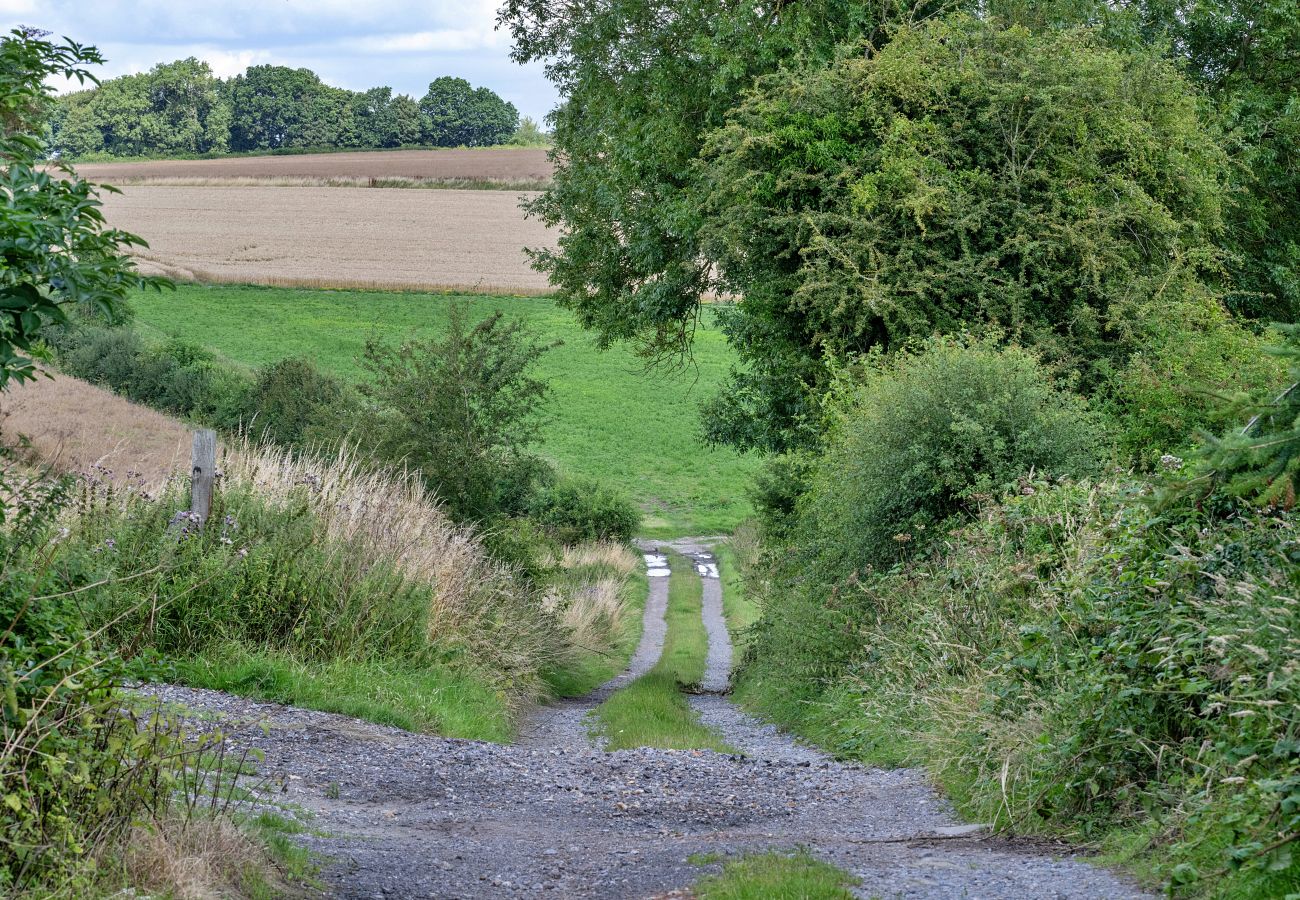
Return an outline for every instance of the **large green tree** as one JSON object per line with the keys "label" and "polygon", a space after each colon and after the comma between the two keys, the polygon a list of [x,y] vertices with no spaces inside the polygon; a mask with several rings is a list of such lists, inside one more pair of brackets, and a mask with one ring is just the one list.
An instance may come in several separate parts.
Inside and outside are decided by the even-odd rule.
{"label": "large green tree", "polygon": [[500,11],[500,22],[511,31],[517,62],[542,61],[565,101],[551,116],[556,173],[553,187],[531,205],[531,213],[562,231],[556,249],[539,251],[535,260],[557,288],[559,297],[604,344],[629,339],[648,357],[675,356],[687,350],[703,294],[712,286],[710,262],[702,254],[696,198],[700,177],[698,162],[707,133],[720,126],[756,77],[784,67],[792,71],[827,63],[841,43],[864,39],[883,45],[891,25],[923,18],[960,5],[956,2],[820,0],[794,3],[739,0],[587,0],[559,5],[543,0],[508,0]]}
{"label": "large green tree", "polygon": [[[813,401],[828,353],[852,353],[911,331],[995,323],[1049,342],[1048,357],[1086,357],[1081,373],[1096,380],[1138,342],[1140,328],[1194,334],[1224,323],[1212,289],[1237,309],[1258,308],[1286,291],[1294,190],[1281,189],[1296,174],[1283,141],[1255,141],[1245,126],[1228,126],[1237,143],[1233,181],[1213,143],[1223,118],[1153,56],[1167,55],[1210,92],[1229,75],[1194,46],[1212,44],[1226,55],[1235,39],[1267,47],[1256,67],[1287,71],[1290,11],[1272,11],[1266,43],[1226,3],[1053,1],[748,3],[595,0],[558,6],[538,0],[512,0],[500,12],[520,61],[543,61],[566,101],[552,116],[557,178],[530,211],[562,232],[556,248],[534,254],[565,302],[604,343],[628,340],[649,358],[679,360],[687,352],[707,291],[728,291],[743,298],[727,325],[747,365],[711,413],[710,436],[744,447],[781,448],[799,440],[796,423],[815,420]],[[863,74],[886,66],[897,35],[923,35],[925,23],[964,14],[976,16],[958,31],[994,35],[1017,23],[1021,51],[971,38],[963,58],[913,44],[909,64],[952,91],[939,98],[898,74],[895,87]],[[1008,142],[963,117],[1031,116],[1051,151],[1007,161]],[[1117,317],[1114,301],[1134,277],[1123,307],[1135,314],[1162,273],[1176,277],[1183,303],[1164,325]],[[890,200],[915,204],[913,241],[872,239],[847,257],[844,233],[878,227]],[[1027,93],[975,57],[986,57],[1027,79]],[[927,216],[964,207],[972,218],[933,227]],[[942,67],[957,63],[990,97],[953,80]],[[1094,104],[1134,121],[1105,121],[1070,103]],[[1076,230],[1028,233],[1032,208],[1048,224]],[[899,132],[881,131],[863,109],[883,115]],[[1153,156],[1123,144],[1130,132]],[[923,281],[891,277],[912,266]],[[1067,119],[1081,130],[1072,136],[1059,129]],[[1081,171],[1101,180],[1080,186]],[[917,167],[908,196],[907,167]],[[1122,193],[1105,196],[1111,178]],[[1268,125],[1285,131],[1285,115]],[[1288,92],[1270,91],[1275,106]]]}
{"label": "large green tree", "polygon": [[249,67],[247,71],[231,80],[228,89],[231,112],[230,147],[237,151],[329,146],[337,143],[341,128],[347,120],[350,92],[328,86],[311,70],[269,65]]}
{"label": "large green tree", "polygon": [[136,236],[105,226],[95,185],[78,178],[73,170],[56,164],[51,170],[45,159],[45,130],[53,102],[46,81],[52,76],[82,80],[92,78],[85,66],[103,62],[98,50],[68,41],[55,43],[33,30],[16,30],[0,39],[0,389],[10,381],[35,378],[34,352],[46,327],[65,320],[64,308],[74,304],[110,317],[117,313],[129,291],[163,282],[140,276],[122,251],[145,243]]}
{"label": "large green tree", "polygon": [[58,101],[52,129],[53,146],[72,157],[100,151],[122,156],[195,154],[226,151],[229,140],[230,115],[221,84],[207,64],[193,57],[153,67],[149,72],[113,78],[94,89],[69,94]]}
{"label": "large green tree", "polygon": [[1094,392],[1153,342],[1154,323],[1212,318],[1217,303],[1209,284],[1216,272],[1227,161],[1197,116],[1197,98],[1175,68],[1152,53],[1109,50],[1091,30],[1036,32],[960,15],[900,30],[881,52],[846,52],[834,65],[795,76],[764,78],[706,146],[699,201],[703,255],[716,265],[722,287],[745,298],[726,318],[726,327],[746,364],[714,411],[712,435],[738,445],[780,450],[796,437],[800,419],[813,426],[807,388],[824,381],[824,362],[941,333],[993,326],[1081,376],[1082,387]]}
{"label": "large green tree", "polygon": [[432,82],[419,104],[423,119],[425,143],[435,146],[488,146],[505,143],[514,133],[518,126],[519,116],[516,107],[485,87],[475,89],[464,78],[442,77]]}

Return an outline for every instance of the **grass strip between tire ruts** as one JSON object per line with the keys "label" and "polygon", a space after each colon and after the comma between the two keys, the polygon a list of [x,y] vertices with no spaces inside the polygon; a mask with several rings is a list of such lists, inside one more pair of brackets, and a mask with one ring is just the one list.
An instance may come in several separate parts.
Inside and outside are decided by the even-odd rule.
{"label": "grass strip between tire ruts", "polygon": [[696,686],[705,674],[708,642],[702,619],[702,585],[689,560],[671,553],[671,572],[666,616],[667,630],[663,651],[658,662],[650,672],[613,694],[593,712],[592,735],[604,741],[605,749],[612,750],[649,747],[668,749],[710,749],[722,752],[735,752],[715,730],[702,724],[682,690]]}

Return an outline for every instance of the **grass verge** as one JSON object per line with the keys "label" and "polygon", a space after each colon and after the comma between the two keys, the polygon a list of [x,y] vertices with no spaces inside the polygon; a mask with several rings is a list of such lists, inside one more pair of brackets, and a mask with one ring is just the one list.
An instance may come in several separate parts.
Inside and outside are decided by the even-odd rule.
{"label": "grass verge", "polygon": [[756,538],[749,526],[741,526],[727,543],[721,544],[716,551],[723,591],[724,616],[738,657],[742,654],[748,641],[748,630],[761,618],[761,609],[755,599],[747,593],[744,576],[750,555],[758,551]]}
{"label": "grass verge", "polygon": [[694,895],[702,900],[839,900],[853,897],[850,889],[856,882],[855,878],[843,870],[814,858],[803,850],[792,854],[774,852],[748,855],[725,864],[721,873],[703,879],[694,887]]}
{"label": "grass verge", "polygon": [[[693,366],[679,373],[646,373],[644,363],[622,346],[603,352],[568,312],[549,299],[466,295],[472,317],[479,319],[498,309],[525,320],[544,340],[565,342],[542,358],[537,372],[551,386],[553,417],[544,430],[542,451],[566,474],[597,479],[617,486],[645,505],[645,536],[660,537],[730,531],[751,512],[744,488],[757,462],[731,451],[700,446],[698,405],[718,392],[735,357],[707,309],[693,347]],[[391,342],[439,335],[446,326],[450,295],[219,286],[180,284],[173,293],[137,296],[132,303],[141,328],[158,336],[171,334],[208,347],[231,361],[251,368],[294,356],[310,358],[323,369],[351,381],[364,377],[358,360],[369,337]]]}
{"label": "grass verge", "polygon": [[670,749],[710,749],[722,752],[735,752],[716,731],[702,724],[681,690],[698,683],[704,674],[707,654],[707,637],[701,617],[701,583],[687,560],[674,556],[666,616],[667,630],[664,648],[659,661],[651,671],[611,696],[593,712],[593,733],[610,750],[650,747]]}
{"label": "grass verge", "polygon": [[511,738],[510,718],[507,705],[492,687],[462,669],[404,666],[389,661],[341,660],[306,663],[282,651],[249,648],[238,644],[229,644],[176,664],[176,674],[184,684],[353,717],[412,731],[452,737],[503,742]]}

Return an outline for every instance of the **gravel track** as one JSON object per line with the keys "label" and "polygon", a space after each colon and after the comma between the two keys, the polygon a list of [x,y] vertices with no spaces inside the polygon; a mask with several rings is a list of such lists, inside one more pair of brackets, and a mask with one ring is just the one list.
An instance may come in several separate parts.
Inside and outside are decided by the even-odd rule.
{"label": "gravel track", "polygon": [[[587,746],[580,718],[596,699],[553,707],[531,720],[524,744],[507,746],[418,735],[340,716],[260,703],[212,691],[173,687],[146,688],[164,701],[204,712],[204,721],[220,721],[232,746],[255,746],[265,754],[259,770],[274,800],[314,814],[308,845],[332,858],[322,876],[331,895],[348,898],[411,897],[651,897],[686,888],[719,865],[693,866],[688,856],[803,847],[861,877],[860,896],[890,898],[1127,898],[1147,895],[1054,845],[964,836],[950,808],[919,770],[884,771],[836,762],[741,713],[719,693],[693,697],[695,709],[745,755],[642,749],[605,753]],[[652,579],[644,634],[632,669],[648,669],[656,658],[668,579]],[[634,676],[629,672],[599,689],[602,695]]]}
{"label": "gravel track", "polygon": [[[651,577],[649,591],[643,614],[641,637],[627,669],[583,698],[563,699],[534,711],[521,727],[516,743],[520,747],[544,748],[590,749],[589,735],[585,720],[587,715],[614,692],[649,671],[657,662],[662,652],[666,636],[666,615],[669,577]],[[646,554],[647,567],[651,568],[661,557]]]}

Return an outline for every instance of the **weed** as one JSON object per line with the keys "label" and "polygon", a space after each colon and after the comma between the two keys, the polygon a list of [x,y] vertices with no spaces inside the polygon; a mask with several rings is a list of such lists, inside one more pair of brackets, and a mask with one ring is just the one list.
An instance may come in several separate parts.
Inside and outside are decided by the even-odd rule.
{"label": "weed", "polygon": [[720,874],[706,877],[695,886],[695,895],[702,900],[846,900],[854,896],[851,890],[858,880],[840,869],[814,858],[804,850],[789,854],[774,852],[748,855],[726,864]]}

